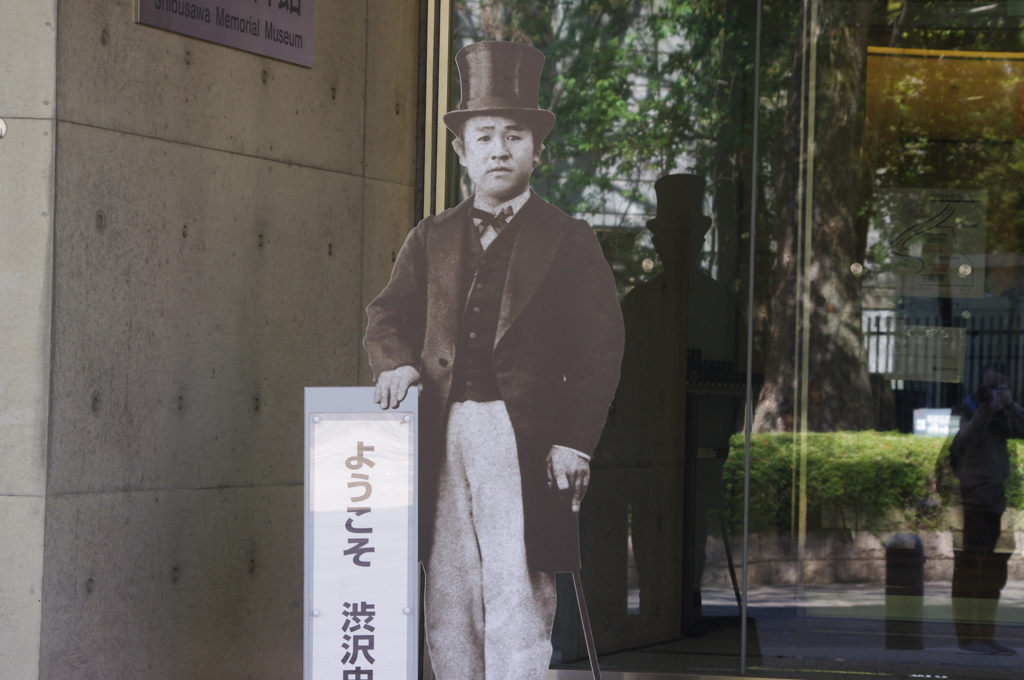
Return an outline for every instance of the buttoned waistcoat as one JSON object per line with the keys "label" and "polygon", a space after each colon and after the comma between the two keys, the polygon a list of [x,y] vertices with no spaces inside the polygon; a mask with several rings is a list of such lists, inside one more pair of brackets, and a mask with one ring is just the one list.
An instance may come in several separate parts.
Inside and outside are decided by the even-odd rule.
{"label": "buttoned waistcoat", "polygon": [[[546,571],[566,571],[580,568],[577,523],[569,495],[548,486],[546,464],[551,445],[563,445],[589,454],[594,451],[618,382],[624,332],[613,276],[593,231],[585,221],[573,219],[533,194],[515,216],[516,235],[504,287],[492,358],[499,387],[515,431],[522,482],[527,557],[531,568]],[[445,448],[445,431],[458,331],[465,308],[465,230],[474,227],[468,215],[472,198],[456,207],[423,220],[410,232],[397,257],[390,281],[367,309],[368,325],[364,343],[375,375],[408,364],[421,373],[420,476],[420,558],[426,560],[432,543],[432,526],[438,500],[437,483]]]}

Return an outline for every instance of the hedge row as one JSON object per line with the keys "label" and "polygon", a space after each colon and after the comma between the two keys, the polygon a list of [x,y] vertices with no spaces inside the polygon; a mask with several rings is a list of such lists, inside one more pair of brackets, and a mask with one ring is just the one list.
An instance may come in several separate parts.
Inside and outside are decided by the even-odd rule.
{"label": "hedge row", "polygon": [[[850,432],[791,434],[754,434],[751,443],[751,475],[750,528],[752,532],[789,531],[793,520],[793,504],[796,499],[794,468],[806,451],[808,529],[821,529],[823,518],[828,517],[846,528],[872,530],[892,522],[893,510],[901,512],[903,525],[909,528],[943,528],[942,506],[956,502],[956,484],[948,464],[948,440],[940,437],[923,437],[905,434],[866,431]],[[723,470],[727,517],[733,527],[738,527],[742,517],[744,438],[741,432],[732,437],[730,455]],[[1010,440],[1013,474],[1006,487],[1010,506],[1024,509],[1024,474],[1015,451],[1023,441]]]}

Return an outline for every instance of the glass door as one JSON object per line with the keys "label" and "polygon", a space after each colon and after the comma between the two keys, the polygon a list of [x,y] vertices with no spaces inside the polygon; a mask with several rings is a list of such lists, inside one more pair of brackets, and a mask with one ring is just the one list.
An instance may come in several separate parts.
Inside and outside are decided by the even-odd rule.
{"label": "glass door", "polygon": [[749,604],[756,619],[764,666],[802,676],[837,671],[898,676],[1016,677],[1024,647],[1017,539],[1021,473],[1016,455],[1024,412],[1020,407],[1020,237],[1023,226],[1021,175],[1024,36],[1019,3],[919,2],[872,3],[810,2],[804,8],[803,48],[796,53],[769,179],[773,198],[766,200],[773,268],[764,300],[771,312],[762,329],[764,385],[754,405],[751,492]]}
{"label": "glass door", "polygon": [[[843,673],[892,677],[1019,678],[1024,650],[1024,473],[1016,453],[1024,432],[1023,302],[1024,290],[1024,3],[943,1],[569,0],[464,0],[431,3],[426,213],[451,207],[473,194],[438,117],[460,101],[454,52],[481,39],[527,42],[545,53],[539,103],[558,117],[531,185],[546,201],[591,224],[615,276],[628,335],[620,385],[592,465],[591,485],[580,512],[584,587],[603,668],[622,671],[824,679]],[[588,667],[572,583],[559,575],[552,669]]]}

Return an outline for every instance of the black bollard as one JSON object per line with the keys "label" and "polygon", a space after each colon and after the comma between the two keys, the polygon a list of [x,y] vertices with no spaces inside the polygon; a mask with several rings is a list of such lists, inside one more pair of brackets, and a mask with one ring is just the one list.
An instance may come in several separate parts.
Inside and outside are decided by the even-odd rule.
{"label": "black bollard", "polygon": [[917,535],[910,533],[897,533],[888,541],[886,548],[886,579],[885,583],[886,605],[886,649],[901,649],[924,650],[923,630],[924,556],[923,544]]}

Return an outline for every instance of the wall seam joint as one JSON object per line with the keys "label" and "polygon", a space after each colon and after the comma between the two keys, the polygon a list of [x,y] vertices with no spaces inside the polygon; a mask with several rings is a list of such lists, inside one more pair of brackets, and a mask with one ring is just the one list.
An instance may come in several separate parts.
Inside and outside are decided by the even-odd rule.
{"label": "wall seam joint", "polygon": [[245,153],[210,146],[163,138],[136,132],[118,130],[62,118],[56,117],[56,122],[71,125],[117,134],[124,135],[197,149],[257,160],[306,169],[331,173],[354,178],[363,178],[364,174],[358,174],[325,167]]}

